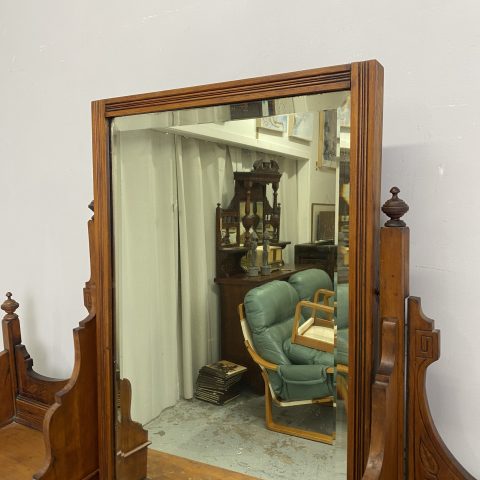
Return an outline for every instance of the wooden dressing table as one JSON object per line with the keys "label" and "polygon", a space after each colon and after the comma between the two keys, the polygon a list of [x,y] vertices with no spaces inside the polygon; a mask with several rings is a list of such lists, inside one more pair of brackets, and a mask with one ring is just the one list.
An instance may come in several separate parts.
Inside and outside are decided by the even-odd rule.
{"label": "wooden dressing table", "polygon": [[[398,197],[397,188],[384,211],[392,219],[380,228],[380,188],[383,82],[383,67],[375,60],[291,73],[96,101],[92,103],[95,216],[89,223],[89,233],[92,276],[83,293],[89,315],[74,332],[75,362],[71,378],[57,382],[32,372],[32,363],[21,341],[17,308],[9,298],[3,323],[5,350],[0,353],[0,438],[8,438],[10,451],[17,455],[18,471],[12,476],[0,460],[0,478],[11,480],[33,478],[41,480],[144,480],[147,476],[148,443],[144,429],[131,418],[128,388],[119,392],[116,374],[113,263],[110,134],[110,121],[116,117],[249,102],[349,90],[351,94],[351,144],[349,242],[349,284],[351,329],[349,335],[348,480],[475,480],[455,459],[441,439],[430,413],[425,389],[426,369],[439,358],[439,334],[432,321],[423,315],[418,298],[408,296],[409,229],[401,219],[408,208]],[[286,279],[302,265],[291,271],[276,272],[267,278],[228,277],[215,280],[222,293],[223,342],[229,350],[236,348],[233,332],[240,327],[236,318],[236,308],[244,293],[257,285],[273,279]],[[197,473],[203,479],[201,465],[183,465],[172,458],[178,480]],[[150,478],[168,478],[156,456],[157,470],[149,473]],[[44,463],[26,473],[23,467],[33,459],[44,458]],[[16,448],[15,442],[28,443],[31,449]],[[219,478],[242,478],[222,471]],[[134,472],[136,476],[120,476],[121,471]],[[21,423],[18,435],[8,435]],[[38,441],[38,434],[44,435],[44,448]],[[9,449],[1,444],[2,453]]]}

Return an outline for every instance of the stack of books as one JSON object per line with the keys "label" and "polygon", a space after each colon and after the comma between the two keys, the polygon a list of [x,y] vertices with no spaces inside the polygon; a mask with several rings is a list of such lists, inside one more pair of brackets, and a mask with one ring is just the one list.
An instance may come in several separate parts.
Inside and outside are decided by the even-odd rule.
{"label": "stack of books", "polygon": [[228,402],[239,396],[240,392],[240,381],[243,374],[247,369],[243,366],[225,360],[221,360],[213,364],[202,367],[199,371],[199,375],[197,380],[195,392],[195,397],[202,400],[218,405],[223,405]]}

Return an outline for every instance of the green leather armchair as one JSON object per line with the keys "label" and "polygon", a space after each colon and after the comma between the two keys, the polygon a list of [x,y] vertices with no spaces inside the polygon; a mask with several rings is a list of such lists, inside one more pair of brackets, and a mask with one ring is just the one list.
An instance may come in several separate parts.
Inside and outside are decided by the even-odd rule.
{"label": "green leather armchair", "polygon": [[333,436],[294,428],[274,423],[272,416],[272,401],[283,407],[312,403],[333,403],[333,354],[290,343],[294,317],[299,297],[296,291],[287,281],[272,281],[248,292],[243,304],[239,306],[239,310],[246,347],[255,362],[260,366],[265,383],[266,413],[267,428],[284,433],[327,443],[333,443]]}

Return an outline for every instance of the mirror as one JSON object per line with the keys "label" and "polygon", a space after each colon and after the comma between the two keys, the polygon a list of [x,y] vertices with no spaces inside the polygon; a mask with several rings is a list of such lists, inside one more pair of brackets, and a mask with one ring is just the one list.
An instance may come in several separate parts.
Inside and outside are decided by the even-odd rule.
{"label": "mirror", "polygon": [[120,117],[111,121],[111,150],[114,268],[115,397],[116,427],[116,478],[138,478],[124,467],[127,456],[147,454],[148,478],[159,478],[159,468],[178,456],[262,480],[347,478],[348,362],[350,231],[350,90]]}

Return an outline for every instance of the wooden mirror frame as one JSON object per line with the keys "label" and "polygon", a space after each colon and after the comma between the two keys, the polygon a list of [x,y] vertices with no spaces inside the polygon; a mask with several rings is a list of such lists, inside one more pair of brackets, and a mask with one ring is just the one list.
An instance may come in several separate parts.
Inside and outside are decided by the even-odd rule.
{"label": "wooden mirror frame", "polygon": [[349,316],[351,320],[349,336],[349,401],[347,467],[347,479],[360,480],[365,470],[370,444],[371,406],[371,388],[377,353],[379,226],[382,130],[383,86],[383,67],[375,60],[324,68],[208,85],[96,101],[92,103],[95,217],[94,235],[96,247],[95,276],[96,280],[97,350],[99,401],[99,455],[100,479],[113,480],[115,472],[114,360],[113,261],[110,152],[110,121],[114,117],[278,98],[350,90],[351,94],[350,207],[350,229]]}

